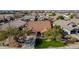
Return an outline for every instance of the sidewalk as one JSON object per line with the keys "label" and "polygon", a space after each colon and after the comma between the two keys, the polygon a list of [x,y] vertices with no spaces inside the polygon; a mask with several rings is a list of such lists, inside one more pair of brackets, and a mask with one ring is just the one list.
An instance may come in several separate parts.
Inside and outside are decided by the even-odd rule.
{"label": "sidewalk", "polygon": [[62,49],[60,48],[65,49],[79,49],[79,42],[77,42],[73,44],[68,44],[68,46],[60,47],[58,48]]}

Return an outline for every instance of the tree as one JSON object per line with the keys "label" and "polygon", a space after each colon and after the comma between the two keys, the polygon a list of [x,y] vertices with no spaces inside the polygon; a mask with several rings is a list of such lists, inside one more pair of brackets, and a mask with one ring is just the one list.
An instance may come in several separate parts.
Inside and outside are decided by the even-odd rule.
{"label": "tree", "polygon": [[26,28],[26,27],[24,28],[23,28],[22,32],[24,32],[24,34],[31,35],[32,33],[32,31]]}
{"label": "tree", "polygon": [[44,31],[44,37],[48,39],[54,39],[54,37],[52,33],[53,32],[52,29],[48,29],[45,33]]}
{"label": "tree", "polygon": [[44,36],[45,38],[53,40],[57,40],[61,39],[62,35],[62,28],[61,30],[60,26],[53,26],[55,27],[48,29],[45,33],[44,31]]}
{"label": "tree", "polygon": [[61,15],[56,18],[59,19],[63,20],[64,18],[65,17]]}
{"label": "tree", "polygon": [[15,37],[19,36],[17,37],[21,36],[24,36],[25,34],[29,35],[33,32],[32,31],[27,29],[28,28],[20,30],[19,30],[15,28],[9,27],[5,30],[7,31],[4,31],[0,32],[0,41],[4,40],[8,38],[11,39],[8,37],[13,37],[11,36]]}
{"label": "tree", "polygon": [[16,28],[8,27],[6,31],[6,32],[8,36],[12,36],[17,35],[17,29]]}
{"label": "tree", "polygon": [[75,16],[75,14],[71,14],[70,17],[70,19],[73,19]]}
{"label": "tree", "polygon": [[7,39],[8,37],[16,35],[17,32],[15,28],[12,28],[10,27],[5,30],[7,31],[4,31],[0,32],[0,41]]}
{"label": "tree", "polygon": [[55,11],[53,14],[52,12],[52,16],[55,16],[56,15]]}
{"label": "tree", "polygon": [[6,32],[8,36],[12,36],[13,34],[13,36],[22,35],[26,34],[29,35],[33,32],[32,31],[27,29],[28,28],[22,28],[22,30],[21,30],[14,28],[11,27],[7,28]]}
{"label": "tree", "polygon": [[6,32],[4,31],[2,32],[0,32],[0,41],[1,41],[5,40],[8,36]]}
{"label": "tree", "polygon": [[49,13],[49,16],[55,16],[56,14],[54,11],[53,13]]}

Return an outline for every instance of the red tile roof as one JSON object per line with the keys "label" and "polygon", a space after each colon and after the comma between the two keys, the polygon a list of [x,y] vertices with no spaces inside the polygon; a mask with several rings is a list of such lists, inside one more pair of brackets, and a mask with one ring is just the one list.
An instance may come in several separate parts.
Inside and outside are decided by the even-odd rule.
{"label": "red tile roof", "polygon": [[34,32],[43,32],[50,28],[51,28],[51,24],[50,21],[29,21],[27,25],[27,28],[33,31]]}

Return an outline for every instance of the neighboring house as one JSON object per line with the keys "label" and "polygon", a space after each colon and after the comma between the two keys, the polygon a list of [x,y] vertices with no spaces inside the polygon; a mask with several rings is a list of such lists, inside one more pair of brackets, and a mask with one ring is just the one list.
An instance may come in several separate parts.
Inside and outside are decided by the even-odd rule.
{"label": "neighboring house", "polygon": [[45,16],[40,16],[39,15],[38,20],[43,21],[41,20],[49,19]]}
{"label": "neighboring house", "polygon": [[63,15],[65,20],[69,20],[71,18],[67,15]]}
{"label": "neighboring house", "polygon": [[26,15],[20,19],[22,19],[22,20],[26,21],[30,20],[34,20],[35,18],[35,16],[30,15]]}
{"label": "neighboring house", "polygon": [[23,37],[24,36],[20,37],[16,39],[15,39],[12,37],[7,38],[5,42],[4,41],[4,46],[10,48],[22,48],[31,49],[29,48],[33,49],[35,45],[36,36],[29,36]]}
{"label": "neighboring house", "polygon": [[77,19],[79,19],[79,13],[77,13],[75,17]]}
{"label": "neighboring house", "polygon": [[42,20],[50,18],[48,17],[50,16],[46,16],[46,15],[42,13],[38,13],[38,15],[25,15],[24,17],[20,18],[25,21],[32,20],[34,21],[39,20],[41,21]]}
{"label": "neighboring house", "polygon": [[35,45],[36,36],[27,36],[25,41],[22,47],[23,48],[28,48],[29,50],[29,48],[33,49]]}
{"label": "neighboring house", "polygon": [[0,24],[3,23],[7,23],[12,20],[16,20],[15,19],[13,14],[0,14]]}
{"label": "neighboring house", "polygon": [[46,31],[47,31],[47,29],[51,28],[51,24],[50,21],[29,21],[26,26],[28,26],[26,27],[30,30],[33,30],[31,31],[38,34],[39,32],[40,34]]}
{"label": "neighboring house", "polygon": [[48,16],[47,18],[46,13],[38,13],[38,17],[39,15],[38,20],[43,20],[48,19]]}
{"label": "neighboring house", "polygon": [[54,22],[53,21],[53,26],[57,25],[61,27],[64,31],[65,32],[68,34],[79,34],[79,19],[73,19],[69,20],[58,20]]}
{"label": "neighboring house", "polygon": [[0,14],[0,18],[3,19],[5,18],[3,17],[7,18],[10,17],[14,17],[14,14]]}
{"label": "neighboring house", "polygon": [[16,20],[12,21],[8,22],[10,23],[6,23],[0,26],[0,30],[5,30],[9,27],[13,27],[18,28],[25,25],[26,23],[26,22],[19,20]]}

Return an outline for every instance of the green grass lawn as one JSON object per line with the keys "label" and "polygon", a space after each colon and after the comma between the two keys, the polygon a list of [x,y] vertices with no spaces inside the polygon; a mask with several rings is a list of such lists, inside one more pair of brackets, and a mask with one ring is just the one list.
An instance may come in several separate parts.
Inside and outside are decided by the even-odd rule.
{"label": "green grass lawn", "polygon": [[52,47],[60,47],[66,45],[60,41],[54,41],[56,40],[50,41],[46,41],[46,39],[37,39],[36,42],[35,48],[47,48],[51,46]]}

